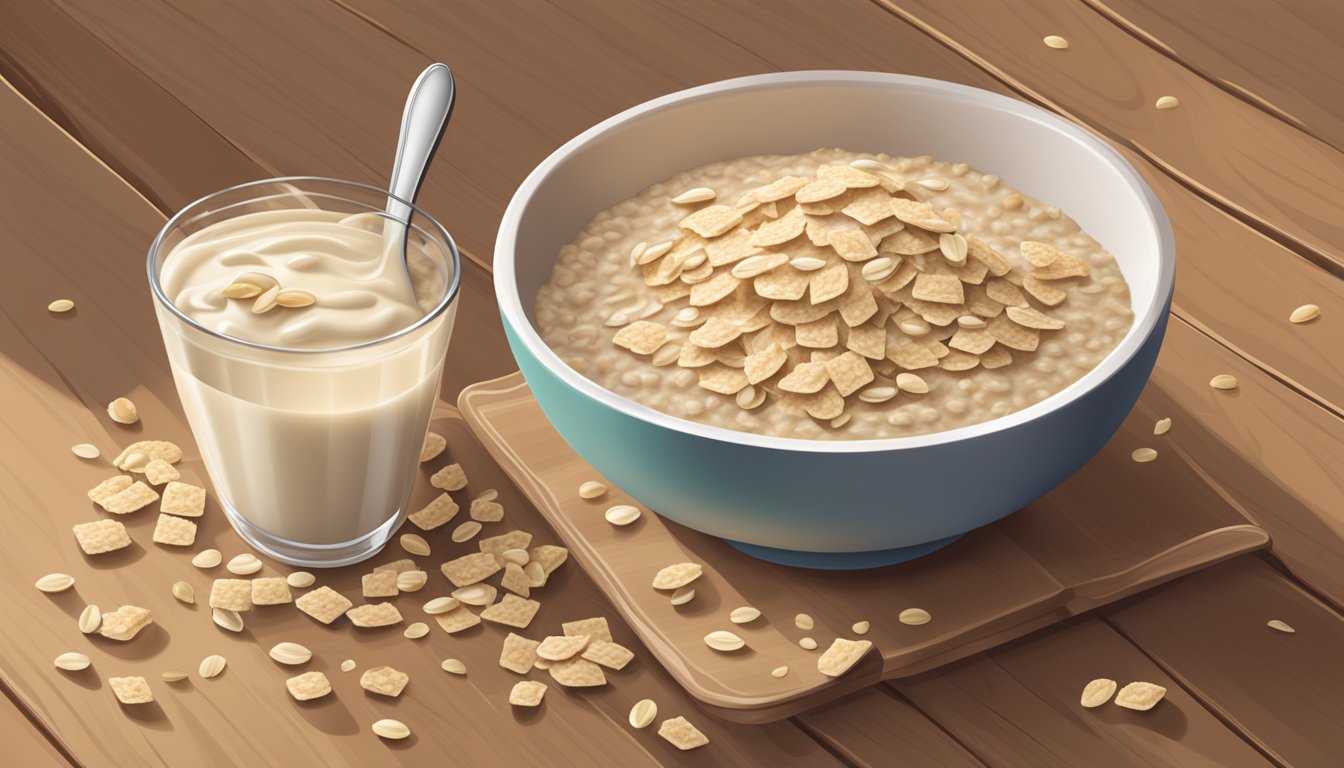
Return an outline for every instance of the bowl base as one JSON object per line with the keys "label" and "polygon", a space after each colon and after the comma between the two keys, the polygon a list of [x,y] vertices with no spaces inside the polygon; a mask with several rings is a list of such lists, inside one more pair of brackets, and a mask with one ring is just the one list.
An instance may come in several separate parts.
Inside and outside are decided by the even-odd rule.
{"label": "bowl base", "polygon": [[735,549],[758,559],[777,564],[794,567],[827,570],[853,570],[875,568],[906,562],[934,552],[958,540],[961,535],[907,547],[859,552],[815,552],[768,547],[726,540]]}

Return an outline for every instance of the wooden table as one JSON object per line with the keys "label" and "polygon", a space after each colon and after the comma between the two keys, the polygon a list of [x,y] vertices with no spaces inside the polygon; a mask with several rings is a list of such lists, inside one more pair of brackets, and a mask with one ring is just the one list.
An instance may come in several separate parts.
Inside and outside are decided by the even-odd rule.
{"label": "wooden table", "polygon": [[[335,764],[624,765],[1339,765],[1344,756],[1344,560],[1344,281],[1344,104],[1339,100],[1344,19],[1328,3],[1200,0],[1037,0],[1021,3],[878,0],[460,2],[103,0],[4,1],[0,14],[0,502],[5,528],[0,578],[13,589],[0,597],[0,721],[9,765],[275,764]],[[219,706],[208,680],[159,691],[156,713],[118,707],[98,675],[66,679],[49,665],[56,653],[86,645],[72,626],[82,598],[53,599],[28,586],[45,571],[76,573],[82,588],[167,589],[168,581],[127,575],[183,567],[186,558],[150,544],[112,567],[75,551],[68,524],[92,517],[81,492],[100,475],[68,455],[73,442],[126,443],[128,434],[103,413],[108,400],[131,392],[147,430],[187,437],[144,285],[143,252],[165,216],[204,193],[244,180],[283,174],[331,175],[379,184],[387,171],[405,84],[431,59],[451,63],[461,87],[459,107],[421,202],[454,232],[467,258],[460,315],[442,391],[450,402],[464,385],[513,370],[491,299],[490,264],[494,229],[515,186],[553,148],[599,119],[658,94],[727,77],[786,69],[834,68],[901,72],[946,79],[1017,96],[1078,121],[1119,147],[1156,189],[1176,228],[1181,263],[1167,345],[1141,406],[1175,421],[1164,448],[1274,539],[1270,554],[1240,557],[1110,607],[918,677],[874,687],[828,707],[768,726],[728,725],[701,713],[646,656],[630,681],[593,696],[552,695],[538,718],[515,717],[504,702],[508,687],[483,650],[475,682],[446,692],[448,680],[418,680],[395,715],[422,724],[411,743],[387,746],[367,732],[368,701],[340,690],[350,710],[294,707],[276,680],[249,681],[246,658],[229,682],[257,706]],[[711,735],[711,746],[686,754],[623,722],[630,703],[646,695],[687,714]],[[1148,714],[1078,708],[1079,681],[1101,675],[1166,684],[1169,700]],[[112,660],[146,669],[203,655],[164,635]],[[571,611],[610,612],[586,575],[570,572],[562,599]],[[1241,380],[1236,394],[1212,397],[1207,378],[1226,371]],[[1321,306],[1321,319],[1295,327],[1287,315],[1307,301]],[[218,514],[203,527],[207,539],[237,546]],[[77,312],[57,318],[44,309],[58,295],[76,300]],[[1067,52],[1044,47],[1044,34],[1065,35]],[[1269,618],[1287,620],[1296,635],[1266,629]],[[1162,94],[1180,98],[1177,110],[1153,109]],[[96,643],[96,667],[113,652]]]}

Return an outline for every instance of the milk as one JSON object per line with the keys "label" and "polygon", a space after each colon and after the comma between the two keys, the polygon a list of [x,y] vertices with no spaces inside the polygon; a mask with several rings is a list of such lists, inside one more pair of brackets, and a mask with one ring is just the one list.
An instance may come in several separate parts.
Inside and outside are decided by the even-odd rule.
{"label": "milk", "polygon": [[[176,385],[216,492],[238,531],[262,550],[285,561],[307,565],[335,565],[377,552],[402,519],[438,386],[455,306],[408,332],[441,302],[448,274],[431,238],[410,238],[410,275],[402,264],[398,224],[384,236],[382,215],[295,208],[244,212],[206,225],[177,242],[163,259],[159,275],[164,296],[192,322],[184,323],[164,306],[159,313]],[[282,288],[306,291],[317,299],[311,306],[254,312],[255,299],[224,299],[222,290],[244,274],[269,276]]]}

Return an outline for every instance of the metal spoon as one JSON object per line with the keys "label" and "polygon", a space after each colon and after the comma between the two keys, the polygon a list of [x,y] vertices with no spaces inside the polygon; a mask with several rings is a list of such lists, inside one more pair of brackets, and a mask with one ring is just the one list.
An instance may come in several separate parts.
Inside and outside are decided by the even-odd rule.
{"label": "metal spoon", "polygon": [[403,267],[407,268],[408,286],[410,277],[406,262],[411,208],[404,201],[414,203],[422,186],[428,167],[437,149],[452,112],[455,98],[455,83],[450,69],[442,63],[434,63],[425,69],[411,86],[404,109],[397,148],[388,193],[400,199],[389,199],[385,211],[389,218],[400,222],[402,226],[388,226],[385,230],[385,248],[399,248]]}

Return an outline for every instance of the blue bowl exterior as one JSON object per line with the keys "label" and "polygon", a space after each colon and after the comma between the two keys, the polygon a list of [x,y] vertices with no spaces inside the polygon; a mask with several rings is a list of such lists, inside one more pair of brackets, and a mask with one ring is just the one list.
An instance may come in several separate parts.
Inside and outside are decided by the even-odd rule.
{"label": "blue bowl exterior", "polygon": [[1096,454],[1130,412],[1151,373],[1167,326],[1165,311],[1136,354],[1103,383],[1057,409],[1016,427],[962,440],[916,448],[837,453],[752,446],[686,433],[620,412],[568,386],[526,350],[505,316],[504,329],[520,368],[546,416],[569,445],[605,477],[661,515],[710,535],[755,545],[816,552],[857,552],[913,546],[964,533],[1005,516],[1051,491]]}

